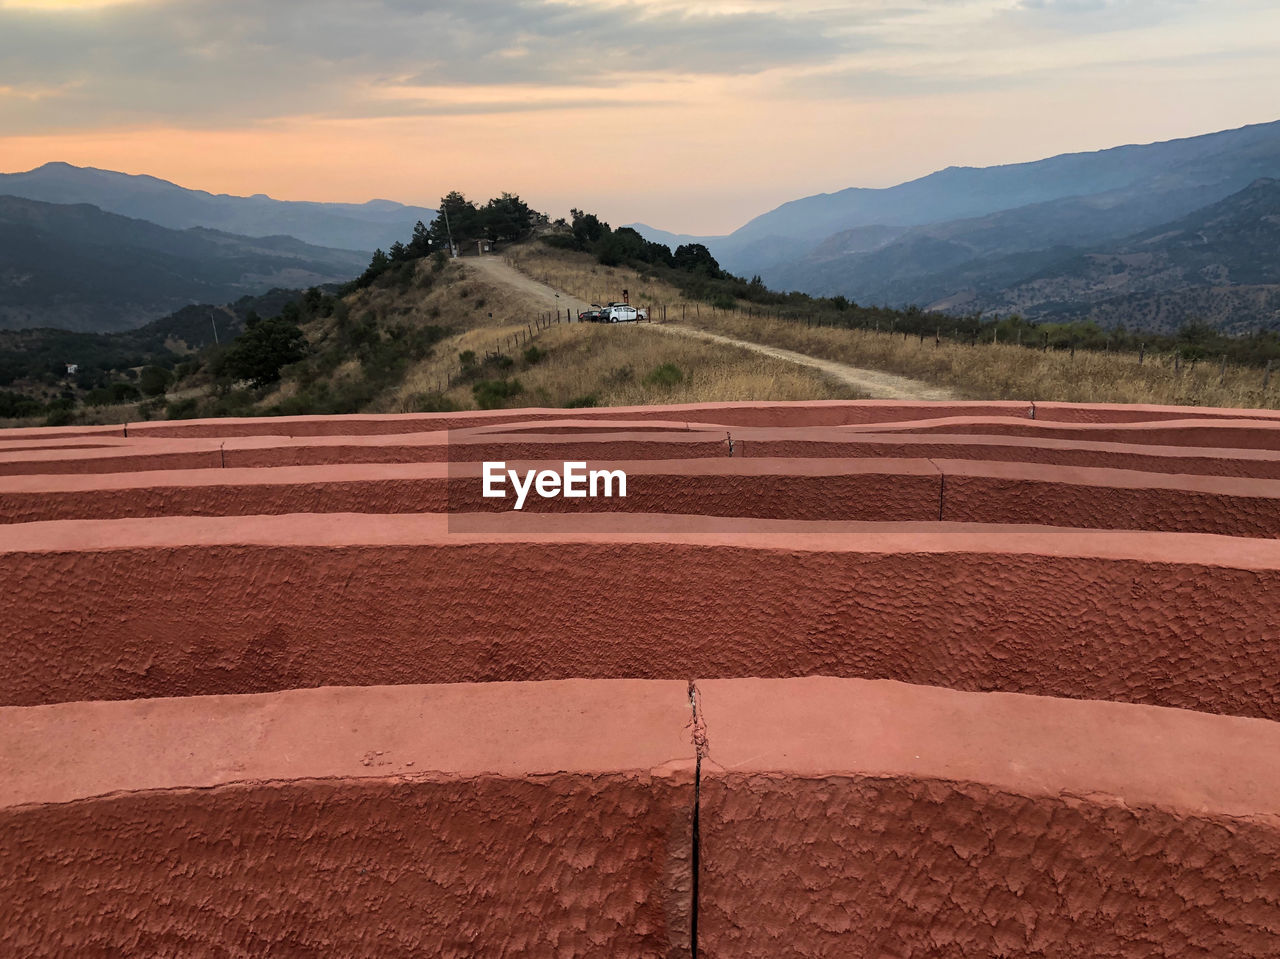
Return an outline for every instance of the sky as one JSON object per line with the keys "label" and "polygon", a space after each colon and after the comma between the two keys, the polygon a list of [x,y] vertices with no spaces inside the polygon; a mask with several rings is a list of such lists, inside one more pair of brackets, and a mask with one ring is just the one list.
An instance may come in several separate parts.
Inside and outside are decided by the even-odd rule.
{"label": "sky", "polygon": [[507,190],[557,217],[574,207],[595,211],[615,226],[638,221],[675,232],[705,235],[727,232],[788,199],[855,186],[884,187],[952,165],[982,166],[1192,135],[1280,119],[1280,3],[1268,0],[664,0],[0,0],[0,171],[15,173],[53,160],[155,176],[213,192],[346,202],[383,198],[430,206],[451,189],[480,201]]}

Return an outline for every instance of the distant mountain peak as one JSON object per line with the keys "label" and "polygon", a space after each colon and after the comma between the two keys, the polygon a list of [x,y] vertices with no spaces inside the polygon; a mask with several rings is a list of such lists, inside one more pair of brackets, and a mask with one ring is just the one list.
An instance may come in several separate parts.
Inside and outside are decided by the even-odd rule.
{"label": "distant mountain peak", "polygon": [[110,213],[143,220],[174,230],[202,227],[250,237],[290,236],[309,244],[330,248],[367,252],[409,240],[416,221],[433,221],[436,211],[380,199],[361,204],[287,201],[276,200],[264,193],[237,196],[190,189],[150,175],[124,173],[74,165],[61,161],[52,161],[25,173],[0,174],[0,193],[53,204],[88,203]]}

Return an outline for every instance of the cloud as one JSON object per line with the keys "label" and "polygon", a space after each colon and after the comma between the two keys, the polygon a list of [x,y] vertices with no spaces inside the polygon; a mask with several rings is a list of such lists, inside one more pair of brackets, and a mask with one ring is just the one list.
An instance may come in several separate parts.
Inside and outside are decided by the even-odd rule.
{"label": "cloud", "polygon": [[1019,0],[1012,13],[1029,26],[1059,30],[1102,32],[1150,27],[1157,24],[1178,19],[1203,6],[1206,0]]}
{"label": "cloud", "polygon": [[[74,13],[11,5],[0,7],[0,124],[13,133],[124,123],[165,123],[196,126],[297,115],[359,117],[397,116],[413,110],[407,89],[492,88],[491,96],[445,103],[426,95],[421,112],[495,112],[505,103],[513,110],[562,109],[589,101],[605,104],[617,101],[598,92],[677,77],[742,77],[789,65],[828,62],[850,51],[854,42],[815,14],[758,6],[705,5],[701,14],[661,5],[479,0],[446,3],[435,0],[143,0]],[[537,90],[574,87],[571,96],[538,96]],[[36,102],[24,90],[61,91]]]}

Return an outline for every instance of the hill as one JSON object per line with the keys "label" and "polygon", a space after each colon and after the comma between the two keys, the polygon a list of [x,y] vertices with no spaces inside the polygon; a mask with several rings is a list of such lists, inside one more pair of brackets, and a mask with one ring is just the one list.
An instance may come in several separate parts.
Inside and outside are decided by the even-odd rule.
{"label": "hill", "polygon": [[62,205],[0,195],[0,328],[55,327],[73,331],[104,332],[133,328],[192,303],[224,303],[279,287],[306,287],[350,279],[364,267],[365,256],[350,251],[317,247],[285,236],[253,238],[207,229],[171,230],[149,222],[108,213],[87,204]]}
{"label": "hill", "polygon": [[202,227],[255,237],[287,235],[314,245],[367,253],[408,236],[418,219],[428,223],[435,217],[435,210],[376,199],[363,204],[281,201],[260,194],[248,197],[212,193],[185,188],[152,176],[127,174],[54,162],[26,172],[0,175],[0,194],[59,204],[90,204],[108,212],[145,220],[172,229]]}
{"label": "hill", "polygon": [[965,308],[1021,312],[1031,317],[1057,320],[1090,319],[1102,326],[1126,325],[1142,329],[1170,330],[1196,319],[1232,332],[1246,332],[1260,325],[1280,328],[1280,179],[1260,179],[1240,192],[1185,217],[1116,242],[1074,253],[1026,280],[1008,288],[964,298]]}
{"label": "hill", "polygon": [[[770,287],[896,306],[918,304],[958,310],[1001,299],[987,296],[1038,277],[1068,256],[1152,229],[1221,201],[1260,178],[1280,177],[1280,121],[1184,139],[1059,156],[1028,163],[982,168],[953,167],[885,190],[852,189],[795,200],[756,218],[728,236],[701,238],[725,267],[741,275],[760,275]],[[1222,300],[1247,305],[1257,296],[1241,293]],[[638,226],[649,239],[662,238],[661,232]],[[1149,291],[1164,297],[1169,288]]]}

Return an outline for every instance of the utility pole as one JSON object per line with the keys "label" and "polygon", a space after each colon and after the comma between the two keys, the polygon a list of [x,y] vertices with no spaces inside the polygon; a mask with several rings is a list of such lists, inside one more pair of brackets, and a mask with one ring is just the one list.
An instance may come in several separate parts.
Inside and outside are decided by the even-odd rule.
{"label": "utility pole", "polygon": [[442,212],[446,221],[446,226],[450,249],[450,257],[457,257],[456,247],[452,236],[451,228],[446,205],[442,205]]}

